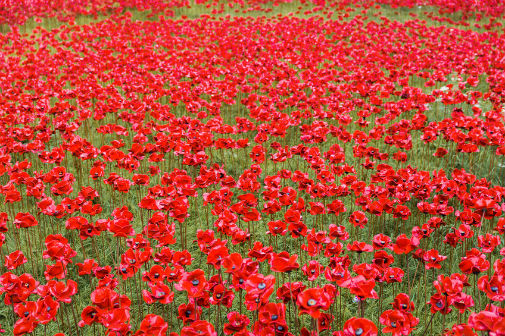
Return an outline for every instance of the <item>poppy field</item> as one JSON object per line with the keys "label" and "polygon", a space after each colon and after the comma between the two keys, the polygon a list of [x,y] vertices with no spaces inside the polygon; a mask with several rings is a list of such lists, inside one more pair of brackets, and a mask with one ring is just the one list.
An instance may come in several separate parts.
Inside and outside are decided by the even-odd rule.
{"label": "poppy field", "polygon": [[505,27],[505,3],[497,0],[80,0],[2,0],[0,10],[0,335],[264,336],[346,336],[405,335],[505,336]]}

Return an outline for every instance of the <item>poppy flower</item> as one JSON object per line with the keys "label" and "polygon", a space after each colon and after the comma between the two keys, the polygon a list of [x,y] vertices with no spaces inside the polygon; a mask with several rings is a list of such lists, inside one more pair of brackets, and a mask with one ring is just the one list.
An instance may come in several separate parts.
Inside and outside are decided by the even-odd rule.
{"label": "poppy flower", "polygon": [[202,312],[202,310],[201,306],[197,306],[196,307],[194,303],[191,303],[187,304],[182,304],[178,306],[178,314],[177,318],[182,320],[184,324],[192,323],[193,322],[199,319],[200,316]]}
{"label": "poppy flower", "polygon": [[476,336],[479,335],[475,332],[473,330],[469,325],[465,324],[455,324],[447,333],[448,336]]}
{"label": "poppy flower", "polygon": [[197,297],[202,296],[208,285],[204,276],[204,271],[199,269],[198,269],[191,272],[185,273],[182,277],[178,284],[174,285],[177,290],[185,290],[188,294],[188,296],[193,297]]}
{"label": "poppy flower", "polygon": [[348,250],[351,251],[359,253],[367,252],[371,252],[373,251],[373,247],[371,245],[367,244],[364,242],[354,241],[352,244],[348,244],[347,247]]}
{"label": "poppy flower", "polygon": [[311,260],[308,264],[306,264],[302,267],[302,271],[305,276],[307,276],[309,281],[313,281],[316,280],[324,269],[325,268],[321,265],[315,260]]}
{"label": "poppy flower", "polygon": [[207,256],[207,263],[212,265],[217,269],[219,269],[225,257],[229,255],[229,251],[227,247],[223,245],[218,245],[220,246],[215,246],[211,248]]}
{"label": "poppy flower", "polygon": [[246,331],[248,326],[250,322],[249,318],[245,315],[242,315],[235,311],[234,311],[227,314],[227,318],[228,322],[224,324],[223,332],[227,335],[237,334],[241,332]]}
{"label": "poppy flower", "polygon": [[72,249],[68,243],[68,240],[59,234],[54,235],[48,235],[45,240],[46,250],[43,251],[43,258],[49,258],[54,261],[59,261],[63,264],[71,263],[72,258],[77,255],[77,252]]}
{"label": "poppy flower", "polygon": [[194,322],[193,322],[189,325],[182,328],[180,334],[180,336],[194,336],[198,335],[207,336],[217,336],[217,332],[215,331],[214,326],[210,323],[206,321],[199,320]]}
{"label": "poppy flower", "polygon": [[25,228],[32,227],[38,225],[38,221],[36,220],[34,216],[29,213],[24,213],[21,212],[17,213],[14,219],[14,223],[17,229],[18,228]]}
{"label": "poppy flower", "polygon": [[258,316],[259,320],[262,324],[267,325],[285,324],[285,320],[286,310],[284,303],[274,303],[270,302],[260,308]]}
{"label": "poppy flower", "polygon": [[376,265],[379,269],[383,269],[389,267],[394,261],[394,257],[383,250],[379,250],[374,253],[374,257],[372,261],[372,263]]}
{"label": "poppy flower", "polygon": [[381,314],[380,319],[380,323],[386,326],[382,331],[385,333],[392,333],[392,335],[398,335],[398,336],[411,334],[415,326],[419,324],[419,319],[415,318],[412,314],[408,312],[404,312],[397,310],[386,310]]}
{"label": "poppy flower", "polygon": [[487,253],[491,253],[495,248],[496,247],[501,244],[501,240],[499,236],[494,236],[488,233],[489,234],[478,236],[478,241],[479,247],[483,248],[482,249],[482,252]]}
{"label": "poppy flower", "polygon": [[156,283],[154,284],[149,284],[150,291],[147,290],[143,290],[142,293],[143,300],[148,304],[152,304],[156,302],[163,304],[167,304],[172,302],[174,298],[174,294],[166,284],[160,283]]}
{"label": "poppy flower", "polygon": [[26,317],[24,318],[18,319],[15,323],[13,329],[13,334],[17,336],[18,335],[22,335],[33,332],[36,327],[39,323],[37,319],[34,317]]}
{"label": "poppy flower", "polygon": [[78,293],[78,287],[77,282],[70,279],[67,279],[66,283],[58,281],[53,281],[55,280],[48,281],[46,285],[42,285],[38,287],[37,292],[40,296],[45,296],[50,295],[56,299],[57,301],[67,303],[71,303],[71,297]]}
{"label": "poppy flower", "polygon": [[147,314],[144,318],[140,324],[139,329],[134,335],[137,336],[161,336],[166,334],[168,327],[168,323],[164,321],[162,317],[154,314]]}
{"label": "poppy flower", "polygon": [[295,269],[299,268],[299,264],[296,261],[298,257],[296,254],[292,255],[285,251],[277,254],[273,252],[270,262],[271,270],[275,272],[289,272]]}
{"label": "poppy flower", "polygon": [[78,324],[81,328],[85,325],[90,325],[99,321],[99,314],[100,314],[99,310],[95,307],[91,306],[87,306],[82,310],[81,315],[81,320]]}
{"label": "poppy flower", "polygon": [[364,228],[367,223],[368,223],[368,219],[363,211],[355,211],[350,215],[349,220],[349,222],[355,226],[362,228]]}
{"label": "poppy flower", "polygon": [[256,241],[253,246],[253,248],[249,250],[248,256],[256,259],[260,262],[267,260],[270,256],[273,250],[273,247],[269,246],[263,246],[262,242]]}
{"label": "poppy flower", "polygon": [[66,277],[68,271],[65,263],[59,261],[52,265],[45,265],[45,269],[44,274],[46,280],[54,279],[52,278],[62,279]]}
{"label": "poppy flower", "polygon": [[345,226],[341,225],[339,226],[334,224],[330,224],[329,229],[329,237],[334,240],[335,239],[346,240],[349,238],[349,234],[346,230]]}
{"label": "poppy flower", "polygon": [[390,248],[391,246],[391,238],[381,233],[375,236],[374,237],[372,241],[372,245],[374,249],[379,249]]}
{"label": "poppy flower", "polygon": [[390,283],[402,282],[405,273],[403,269],[394,267],[390,267],[385,269],[384,270],[383,277],[383,281]]}
{"label": "poppy flower", "polygon": [[487,270],[490,266],[490,262],[486,259],[486,255],[477,249],[473,248],[470,250],[466,251],[465,256],[463,256],[460,263],[459,262],[459,267],[462,272],[466,274],[478,274]]}
{"label": "poppy flower", "polygon": [[273,287],[276,281],[274,276],[272,275],[265,276],[259,273],[257,273],[252,275],[246,280],[245,285],[245,289],[248,294],[255,296],[264,296],[268,297],[272,293],[274,289]]}
{"label": "poppy flower", "polygon": [[438,251],[434,249],[432,249],[427,251],[423,254],[423,258],[426,270],[427,269],[432,269],[430,268],[440,269],[442,266],[439,264],[448,257],[440,255]]}
{"label": "poppy flower", "polygon": [[60,307],[60,303],[56,301],[50,296],[45,296],[47,297],[42,298],[37,301],[37,311],[36,315],[37,317],[38,323],[45,325],[52,321],[56,320],[57,313]]}
{"label": "poppy flower", "polygon": [[216,305],[222,305],[229,308],[232,306],[235,295],[231,290],[227,289],[226,288],[223,284],[219,283],[219,284],[213,287],[212,290],[212,295],[210,299],[210,303]]}
{"label": "poppy flower", "polygon": [[429,302],[427,303],[431,306],[430,310],[432,314],[439,312],[445,315],[452,311],[452,310],[449,305],[448,298],[445,296],[437,293],[433,295],[432,295]]}
{"label": "poppy flower", "polygon": [[393,307],[395,310],[399,310],[405,312],[411,312],[415,309],[414,302],[411,301],[408,295],[404,293],[399,293],[395,298],[393,304],[392,302]]}
{"label": "poppy flower", "polygon": [[333,301],[325,291],[321,288],[308,288],[299,294],[296,302],[299,308],[299,315],[304,314],[309,314],[312,318],[317,319],[321,316],[321,310],[325,310],[329,309],[330,305]]}
{"label": "poppy flower", "polygon": [[301,282],[297,282],[289,283],[290,282],[282,284],[279,288],[276,293],[277,297],[278,300],[282,300],[285,304],[289,303],[291,301],[296,301],[301,292],[305,290],[306,286]]}
{"label": "poppy flower", "polygon": [[371,321],[365,318],[359,318],[353,317],[345,322],[342,332],[342,336],[375,336],[378,334],[378,330],[375,324]]}
{"label": "poppy flower", "polygon": [[392,245],[393,251],[397,254],[406,254],[410,253],[413,249],[419,245],[419,239],[415,238],[409,239],[405,234],[401,234],[401,235],[397,237],[395,244]]}
{"label": "poppy flower", "polygon": [[505,300],[505,283],[501,276],[495,275],[490,277],[486,275],[479,278],[478,283],[478,288],[486,294],[490,300],[497,301],[501,301]]}
{"label": "poppy flower", "polygon": [[13,252],[6,256],[5,257],[5,264],[4,262],[5,267],[9,270],[11,270],[15,269],[28,261],[27,259],[22,252],[18,250]]}
{"label": "poppy flower", "polygon": [[481,311],[477,313],[471,313],[468,319],[468,325],[472,328],[478,331],[492,331],[497,330],[501,322],[502,317],[494,312],[489,311],[485,310],[486,311]]}
{"label": "poppy flower", "polygon": [[285,222],[278,220],[276,221],[271,221],[268,223],[269,231],[267,231],[267,234],[271,234],[273,236],[279,235],[284,236],[287,232],[287,227]]}
{"label": "poppy flower", "polygon": [[321,313],[321,314],[317,320],[317,330],[322,331],[331,329],[331,326],[334,320],[334,316],[330,314],[325,313]]}

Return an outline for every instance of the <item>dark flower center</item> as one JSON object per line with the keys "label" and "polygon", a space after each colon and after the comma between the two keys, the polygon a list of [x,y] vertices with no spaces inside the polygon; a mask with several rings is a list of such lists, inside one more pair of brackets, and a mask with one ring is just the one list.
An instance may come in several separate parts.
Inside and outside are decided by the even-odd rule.
{"label": "dark flower center", "polygon": [[263,283],[259,283],[257,287],[261,290],[266,288],[266,284],[262,282]]}
{"label": "dark flower center", "polygon": [[278,315],[275,315],[275,314],[271,316],[271,320],[274,321],[278,319]]}
{"label": "dark flower center", "polygon": [[362,328],[358,328],[357,330],[356,328],[355,335],[358,336],[359,336],[363,334],[363,330]]}
{"label": "dark flower center", "polygon": [[192,280],[191,282],[193,286],[197,286],[199,284],[199,280],[197,279]]}
{"label": "dark flower center", "polygon": [[498,291],[498,287],[494,286],[490,288],[492,292],[497,292]]}
{"label": "dark flower center", "polygon": [[313,306],[317,303],[315,299],[309,299],[307,302],[307,305],[310,306],[308,307]]}

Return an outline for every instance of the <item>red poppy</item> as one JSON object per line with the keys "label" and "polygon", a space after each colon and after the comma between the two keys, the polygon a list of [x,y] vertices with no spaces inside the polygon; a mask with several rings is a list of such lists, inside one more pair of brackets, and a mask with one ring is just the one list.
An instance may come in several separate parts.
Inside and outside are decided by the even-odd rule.
{"label": "red poppy", "polygon": [[198,269],[191,272],[185,273],[182,277],[178,284],[174,287],[178,290],[183,290],[187,291],[189,297],[197,297],[202,296],[205,290],[207,290],[208,285],[204,276],[204,271],[199,269]]}
{"label": "red poppy", "polygon": [[162,304],[166,304],[171,303],[174,299],[174,294],[166,284],[160,283],[156,283],[154,284],[149,284],[150,291],[144,290],[142,292],[142,296],[144,301],[148,304],[152,304],[158,302]]}
{"label": "red poppy", "polygon": [[277,297],[278,300],[282,300],[285,304],[289,303],[291,301],[296,301],[301,292],[305,290],[306,286],[301,282],[297,282],[289,283],[290,282],[282,284],[283,285],[279,288],[276,293]]}
{"label": "red poppy", "polygon": [[501,301],[505,300],[505,283],[504,279],[500,276],[495,274],[491,277],[486,275],[479,278],[478,283],[478,287],[481,291],[485,292],[489,299],[495,301]]}
{"label": "red poppy", "polygon": [[368,222],[368,219],[363,211],[354,211],[349,218],[349,222],[355,226],[357,226],[363,229]]}
{"label": "red poppy", "polygon": [[306,264],[302,267],[302,271],[305,276],[307,276],[309,281],[313,281],[316,280],[324,269],[325,268],[321,265],[316,260],[312,260],[307,264]]}
{"label": "red poppy", "polygon": [[420,244],[418,239],[414,237],[410,240],[405,234],[401,234],[401,235],[397,237],[395,244],[393,244],[393,251],[397,254],[407,254],[409,253]]}
{"label": "red poppy", "polygon": [[219,283],[219,284],[213,287],[211,291],[212,295],[210,299],[210,303],[216,305],[222,305],[226,307],[231,308],[235,296],[233,292],[225,287],[223,284]]}
{"label": "red poppy", "polygon": [[5,257],[5,267],[9,270],[11,270],[15,269],[23,264],[25,264],[28,260],[21,251],[18,250],[13,252],[6,256]]}
{"label": "red poppy", "polygon": [[99,314],[100,314],[99,310],[95,307],[91,306],[87,306],[82,310],[81,315],[81,320],[78,324],[81,328],[85,325],[90,325],[99,321]]}
{"label": "red poppy", "polygon": [[329,229],[329,236],[331,239],[335,239],[346,240],[349,238],[349,234],[346,230],[345,226],[342,225],[338,226],[334,224],[330,224]]}
{"label": "red poppy", "polygon": [[245,315],[242,315],[235,311],[234,311],[227,314],[227,318],[228,322],[224,324],[223,332],[227,335],[238,334],[241,332],[245,332],[250,322],[249,318]]}
{"label": "red poppy", "polygon": [[430,249],[432,250],[427,251],[423,254],[423,258],[425,266],[426,269],[430,269],[432,268],[439,269],[442,267],[440,263],[448,257],[440,255],[438,251],[434,249]]}
{"label": "red poppy", "polygon": [[375,336],[378,334],[378,330],[375,324],[371,321],[365,318],[359,318],[353,317],[345,322],[342,332],[342,336]]}
{"label": "red poppy", "polygon": [[202,312],[202,310],[201,306],[197,306],[196,307],[194,303],[191,303],[187,304],[183,304],[179,305],[178,310],[178,314],[177,318],[182,320],[184,324],[191,323],[199,319],[200,316]]}
{"label": "red poppy", "polygon": [[367,252],[371,252],[373,251],[373,247],[371,245],[367,244],[364,242],[354,241],[352,244],[348,244],[347,247],[348,250],[351,251],[359,253]]}
{"label": "red poppy", "polygon": [[391,246],[391,238],[381,233],[375,236],[374,237],[372,242],[373,244],[373,248],[375,249],[379,249],[390,248]]}
{"label": "red poppy", "polygon": [[162,317],[154,314],[147,314],[144,318],[140,324],[139,330],[133,335],[138,336],[161,336],[166,334],[168,327],[168,323],[164,321]]}
{"label": "red poppy", "polygon": [[466,251],[465,256],[461,260],[459,267],[463,273],[468,274],[478,274],[487,270],[490,266],[490,262],[486,260],[486,255],[474,247],[473,249]]}
{"label": "red poppy", "polygon": [[181,336],[194,336],[198,335],[207,336],[217,336],[217,332],[215,332],[214,326],[210,323],[206,321],[203,321],[200,320],[193,322],[189,325],[182,328],[180,335]]}
{"label": "red poppy", "polygon": [[381,314],[380,319],[380,323],[386,326],[382,331],[385,333],[392,333],[393,336],[410,335],[415,328],[415,326],[419,324],[419,319],[415,318],[412,314],[408,312],[404,312],[397,310],[386,310]]}
{"label": "red poppy", "polygon": [[411,301],[408,295],[404,293],[399,293],[395,298],[393,303],[392,304],[394,309],[399,310],[405,312],[411,312],[415,310],[414,302]]}
{"label": "red poppy", "polygon": [[299,314],[309,314],[312,318],[317,319],[321,316],[321,310],[328,310],[333,300],[322,288],[309,288],[300,293],[297,298],[296,302],[299,308]]}
{"label": "red poppy", "polygon": [[14,219],[14,223],[17,229],[18,228],[26,228],[38,225],[38,221],[36,220],[34,216],[29,213],[24,213],[18,212],[20,213],[17,213]]}
{"label": "red poppy", "polygon": [[277,254],[273,253],[269,263],[273,272],[289,272],[299,268],[299,264],[296,261],[298,257],[296,254],[292,255],[285,251]]}
{"label": "red poppy", "polygon": [[437,294],[432,295],[429,302],[427,303],[431,306],[430,310],[432,314],[439,312],[445,315],[449,313],[452,309],[450,308],[447,296],[442,295],[437,293]]}
{"label": "red poppy", "polygon": [[473,330],[469,325],[465,324],[456,324],[447,332],[447,336],[477,336],[479,335],[475,332]]}

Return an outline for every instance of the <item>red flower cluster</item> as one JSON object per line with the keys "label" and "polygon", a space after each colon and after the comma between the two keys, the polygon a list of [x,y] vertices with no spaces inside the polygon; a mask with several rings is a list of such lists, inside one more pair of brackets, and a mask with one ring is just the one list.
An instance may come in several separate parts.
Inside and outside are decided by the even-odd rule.
{"label": "red flower cluster", "polygon": [[[70,17],[117,12],[106,19],[84,26],[70,24],[48,31],[38,26],[31,35],[21,35],[17,28],[0,36],[0,199],[0,294],[12,325],[2,322],[6,333],[17,335],[46,332],[74,334],[103,333],[110,335],[193,335],[278,336],[330,334],[334,336],[426,333],[453,335],[504,335],[505,268],[503,158],[505,154],[505,35],[490,31],[499,25],[491,18],[485,32],[445,26],[435,27],[416,17],[399,23],[384,16],[378,3],[394,6],[432,5],[454,13],[499,16],[505,7],[480,0],[471,8],[466,1],[411,0],[343,1],[236,0],[231,1],[19,1],[0,8],[0,22],[16,23],[30,17]],[[217,16],[206,14],[192,20],[166,18],[174,11],[182,14],[193,6],[218,13],[260,11],[270,13],[278,4],[299,12],[283,16]],[[165,14],[156,20],[134,20],[127,7]]]}

